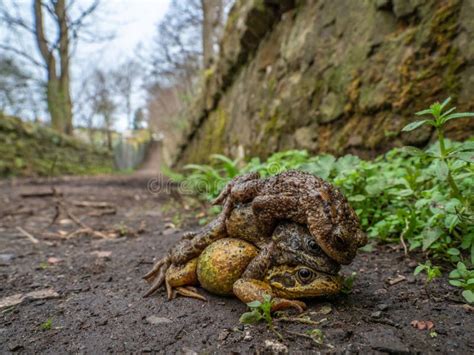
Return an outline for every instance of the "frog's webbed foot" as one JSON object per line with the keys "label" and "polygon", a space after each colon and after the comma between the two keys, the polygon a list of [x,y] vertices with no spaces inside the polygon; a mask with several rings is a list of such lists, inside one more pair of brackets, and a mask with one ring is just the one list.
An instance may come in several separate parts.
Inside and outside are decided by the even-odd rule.
{"label": "frog's webbed foot", "polygon": [[171,264],[171,256],[166,256],[158,261],[149,272],[145,275],[143,277],[146,281],[152,284],[150,288],[142,297],[147,297],[155,293],[161,286],[165,280],[166,273]]}
{"label": "frog's webbed foot", "polygon": [[204,296],[199,293],[195,287],[189,286],[181,286],[175,288],[171,290],[170,295],[168,298],[170,300],[175,298],[178,294],[182,296],[197,299],[204,301],[208,301],[207,300]]}
{"label": "frog's webbed foot", "polygon": [[257,185],[257,181],[259,180],[260,176],[258,172],[252,172],[234,178],[229,182],[227,184],[216,199],[211,203],[214,205],[222,205],[226,202],[229,197],[232,203],[234,202],[236,191],[247,191],[252,190],[253,186]]}
{"label": "frog's webbed foot", "polygon": [[272,300],[272,304],[271,311],[274,312],[291,308],[295,309],[298,313],[302,313],[306,310],[307,306],[304,302],[296,300],[292,300],[281,298],[273,298]]}

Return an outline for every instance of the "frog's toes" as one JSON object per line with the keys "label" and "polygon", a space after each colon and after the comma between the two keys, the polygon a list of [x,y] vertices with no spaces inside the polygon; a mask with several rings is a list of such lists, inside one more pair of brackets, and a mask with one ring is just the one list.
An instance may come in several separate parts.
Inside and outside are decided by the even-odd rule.
{"label": "frog's toes", "polygon": [[171,260],[170,256],[166,256],[154,264],[152,269],[146,274],[142,277],[148,282],[151,283],[157,276],[162,268],[165,268],[165,272],[167,271],[166,270],[169,266],[171,262]]}
{"label": "frog's toes", "polygon": [[197,291],[197,289],[191,286],[187,286],[183,287],[178,287],[175,289],[176,293],[181,295],[185,297],[188,297],[198,299],[203,301],[207,301],[207,299]]}
{"label": "frog's toes", "polygon": [[272,304],[271,311],[273,312],[286,309],[293,308],[299,313],[301,313],[305,311],[307,307],[305,303],[301,301],[296,300],[292,300],[281,298],[275,298],[272,300]]}
{"label": "frog's toes", "polygon": [[149,282],[153,282],[149,290],[145,293],[143,297],[147,297],[155,293],[162,285],[166,277],[166,273],[168,269],[171,264],[170,257],[166,257],[162,259],[157,263],[156,263],[152,270],[146,275],[143,278]]}

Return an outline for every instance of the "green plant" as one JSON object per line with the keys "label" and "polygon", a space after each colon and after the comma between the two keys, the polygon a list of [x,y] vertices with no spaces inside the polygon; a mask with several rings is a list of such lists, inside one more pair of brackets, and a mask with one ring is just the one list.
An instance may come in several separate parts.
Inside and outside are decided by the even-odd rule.
{"label": "green plant", "polygon": [[430,259],[455,264],[461,261],[474,265],[474,139],[463,142],[453,142],[444,137],[445,124],[454,119],[473,116],[473,113],[454,113],[454,109],[447,109],[448,99],[441,104],[436,102],[428,110],[420,111],[418,115],[430,114],[433,118],[414,122],[405,127],[403,131],[411,131],[423,125],[434,126],[438,134],[438,142],[423,150],[413,147],[395,148],[369,162],[349,154],[338,158],[327,154],[313,156],[304,150],[292,150],[275,153],[265,160],[255,157],[244,163],[235,160],[213,157],[210,165],[195,165],[187,168],[187,174],[180,176],[197,193],[209,200],[215,198],[225,184],[237,175],[249,172],[258,172],[263,178],[290,169],[296,169],[309,172],[331,182],[342,190],[359,216],[363,228],[374,241],[388,243],[402,243],[408,252],[421,251]]}
{"label": "green plant", "polygon": [[44,322],[40,325],[40,329],[43,330],[51,330],[52,328],[52,319],[48,319],[48,320]]}
{"label": "green plant", "polygon": [[462,294],[465,300],[469,303],[474,303],[474,269],[468,270],[465,264],[458,261],[457,268],[452,271],[449,275],[450,280],[449,283],[454,286],[463,288],[464,290]]}
{"label": "green plant", "polygon": [[304,333],[311,337],[312,340],[316,343],[320,345],[323,344],[324,338],[324,334],[321,330],[316,328],[317,329],[314,329],[308,330]]}
{"label": "green plant", "polygon": [[[454,159],[464,160],[468,162],[474,162],[474,157],[472,153],[473,148],[464,146],[457,148],[449,149],[446,145],[444,134],[445,126],[448,122],[454,119],[470,117],[474,117],[474,113],[469,112],[459,113],[454,113],[456,106],[444,111],[451,100],[450,96],[441,103],[437,102],[431,105],[429,109],[423,110],[416,113],[417,116],[431,115],[434,119],[426,119],[413,122],[404,127],[401,131],[408,132],[414,130],[424,125],[431,125],[436,129],[439,147],[439,152],[430,154],[437,160],[437,170],[438,174],[441,179],[446,179],[452,191],[452,195],[462,201],[463,197],[458,186],[453,178],[451,169],[448,164],[449,160]],[[422,155],[424,151],[420,151]]]}
{"label": "green plant", "polygon": [[352,272],[350,276],[344,278],[343,282],[343,286],[341,292],[345,294],[349,294],[352,293],[353,286],[357,276],[357,274],[356,272]]}
{"label": "green plant", "polygon": [[263,303],[257,300],[246,304],[251,310],[250,312],[246,312],[242,314],[239,320],[241,323],[248,324],[253,324],[258,322],[261,320],[265,320],[268,326],[271,327],[273,326],[273,321],[271,313],[271,308],[272,304],[270,295],[265,295]]}
{"label": "green plant", "polygon": [[421,273],[421,272],[425,272],[427,276],[426,280],[426,284],[428,284],[433,280],[436,278],[440,277],[442,275],[440,267],[436,266],[433,266],[430,261],[428,261],[423,264],[420,264],[415,268],[414,273],[415,276]]}

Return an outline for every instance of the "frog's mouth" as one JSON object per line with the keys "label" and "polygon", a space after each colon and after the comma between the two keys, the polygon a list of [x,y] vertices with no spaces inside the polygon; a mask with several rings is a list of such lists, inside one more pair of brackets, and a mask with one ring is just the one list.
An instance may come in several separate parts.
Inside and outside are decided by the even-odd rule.
{"label": "frog's mouth", "polygon": [[341,268],[341,265],[327,256],[325,255],[316,255],[316,256],[306,252],[298,252],[290,251],[291,257],[295,261],[294,264],[296,266],[301,265],[305,265],[314,270],[321,273],[329,276],[333,276],[337,275]]}
{"label": "frog's mouth", "polygon": [[291,299],[298,298],[305,298],[331,295],[339,293],[341,291],[343,283],[343,278],[340,276],[314,270],[304,266],[293,267],[289,268],[282,265],[279,272],[277,272],[271,277],[270,284],[272,288],[277,296]]}

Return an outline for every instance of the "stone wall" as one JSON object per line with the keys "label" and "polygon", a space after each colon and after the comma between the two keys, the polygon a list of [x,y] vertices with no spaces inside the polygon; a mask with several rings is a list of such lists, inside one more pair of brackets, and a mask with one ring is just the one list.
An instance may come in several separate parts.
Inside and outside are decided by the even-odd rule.
{"label": "stone wall", "polygon": [[[474,110],[474,0],[260,0],[243,0],[236,3],[229,16],[222,44],[222,54],[214,67],[206,72],[205,85],[189,110],[191,122],[176,156],[177,163],[204,162],[212,152],[235,156],[243,150],[246,156],[266,156],[275,151],[296,148],[312,152],[351,153],[369,157],[402,144],[424,146],[434,137],[430,127],[402,135],[399,130],[414,117],[413,113],[427,107],[430,103],[451,96],[460,110]],[[474,132],[473,120],[460,120],[450,124],[448,136],[457,139],[465,138]]]}

